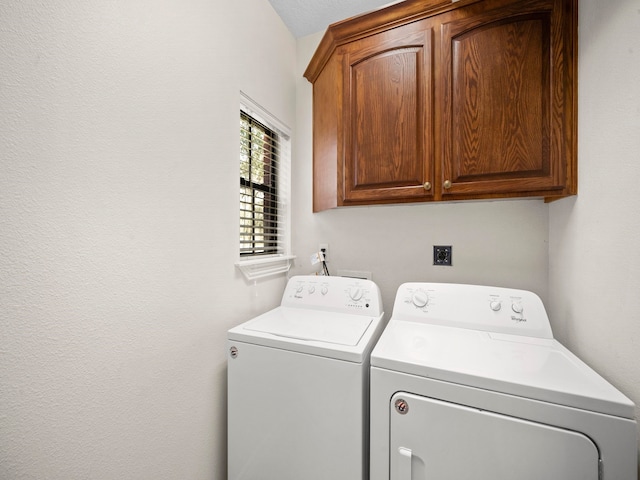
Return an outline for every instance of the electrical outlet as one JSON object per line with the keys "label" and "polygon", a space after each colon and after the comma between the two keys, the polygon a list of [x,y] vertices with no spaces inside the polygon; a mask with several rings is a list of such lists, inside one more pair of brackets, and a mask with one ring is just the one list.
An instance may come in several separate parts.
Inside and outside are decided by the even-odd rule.
{"label": "electrical outlet", "polygon": [[319,252],[323,252],[324,254],[324,259],[327,260],[329,251],[329,244],[327,243],[320,243],[319,246]]}
{"label": "electrical outlet", "polygon": [[433,245],[433,265],[452,266],[452,246],[437,246]]}

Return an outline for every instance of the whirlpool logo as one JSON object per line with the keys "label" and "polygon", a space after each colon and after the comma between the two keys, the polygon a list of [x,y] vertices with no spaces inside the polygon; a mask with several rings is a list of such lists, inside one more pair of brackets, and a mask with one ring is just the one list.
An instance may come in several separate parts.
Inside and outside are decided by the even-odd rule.
{"label": "whirlpool logo", "polygon": [[517,317],[512,315],[511,318],[514,321],[518,323],[526,322],[527,320],[526,318],[522,317]]}

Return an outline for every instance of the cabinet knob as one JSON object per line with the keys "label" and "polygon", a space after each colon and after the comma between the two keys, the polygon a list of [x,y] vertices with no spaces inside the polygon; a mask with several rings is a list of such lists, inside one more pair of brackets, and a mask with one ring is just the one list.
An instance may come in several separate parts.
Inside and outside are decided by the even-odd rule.
{"label": "cabinet knob", "polygon": [[431,190],[432,186],[431,182],[426,181],[423,185],[424,190],[428,191]]}
{"label": "cabinet knob", "polygon": [[452,185],[451,181],[449,180],[445,180],[443,184],[443,187],[446,189],[450,189]]}

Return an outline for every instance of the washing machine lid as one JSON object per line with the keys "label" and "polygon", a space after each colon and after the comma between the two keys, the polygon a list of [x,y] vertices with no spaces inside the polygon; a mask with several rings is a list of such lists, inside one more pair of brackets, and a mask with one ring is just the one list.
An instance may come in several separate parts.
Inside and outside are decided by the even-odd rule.
{"label": "washing machine lid", "polygon": [[634,419],[634,404],[626,397],[567,349],[554,339],[545,339],[402,321],[391,319],[371,355],[371,365],[375,367],[513,395],[615,416]]}
{"label": "washing machine lid", "polygon": [[382,317],[375,317],[280,306],[228,331],[229,339],[311,354],[361,363],[373,346]]}

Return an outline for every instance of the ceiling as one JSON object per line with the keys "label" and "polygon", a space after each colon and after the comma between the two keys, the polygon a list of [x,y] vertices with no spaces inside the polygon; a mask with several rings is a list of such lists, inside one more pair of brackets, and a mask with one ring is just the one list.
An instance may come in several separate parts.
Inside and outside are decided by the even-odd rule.
{"label": "ceiling", "polygon": [[390,0],[269,0],[273,7],[296,38],[301,37],[324,30],[331,24],[341,20],[373,10],[390,3]]}

